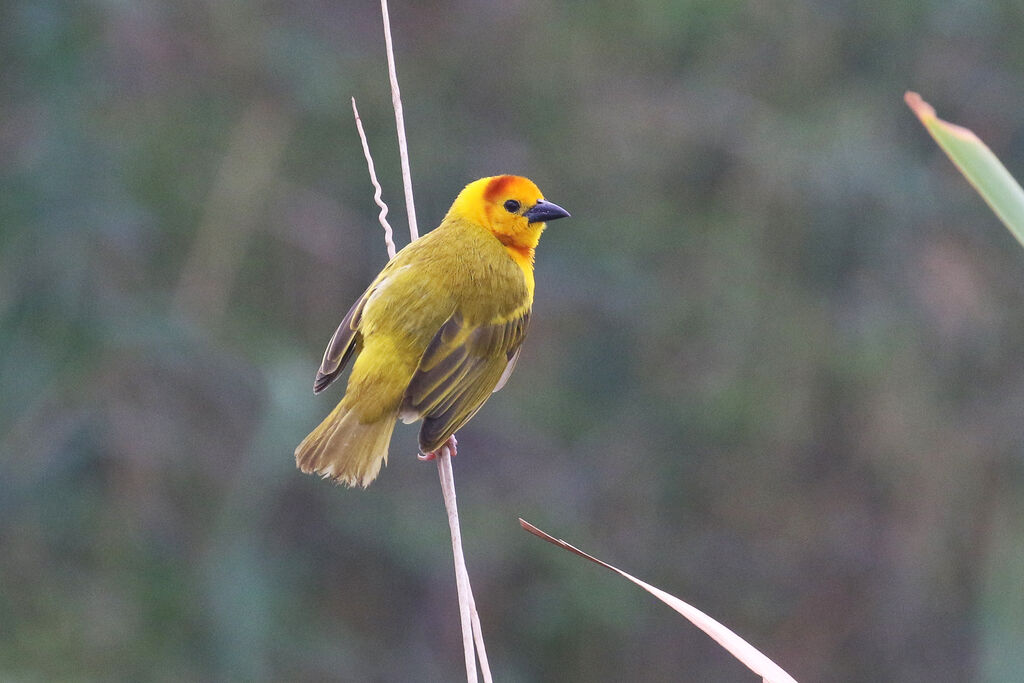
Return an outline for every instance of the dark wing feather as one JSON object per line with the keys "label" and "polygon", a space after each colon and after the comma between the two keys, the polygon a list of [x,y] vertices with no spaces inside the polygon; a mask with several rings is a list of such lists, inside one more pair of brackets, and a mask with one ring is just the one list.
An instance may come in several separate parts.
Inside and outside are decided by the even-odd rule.
{"label": "dark wing feather", "polygon": [[360,344],[358,329],[363,308],[374,288],[370,288],[356,301],[338,327],[326,349],[314,382],[314,393],[318,393],[325,389],[343,370],[352,353]]}
{"label": "dark wing feather", "polygon": [[503,372],[496,386],[494,387],[493,392],[496,392],[503,388],[510,377],[517,363],[522,349],[519,347],[509,359]]}
{"label": "dark wing feather", "polygon": [[424,421],[418,436],[422,452],[436,451],[451,435],[471,418],[487,399],[507,378],[507,371],[516,359],[529,324],[529,310],[509,321],[473,327],[467,326],[458,313],[453,314],[436,334],[422,357],[403,399],[402,413],[421,415]]}

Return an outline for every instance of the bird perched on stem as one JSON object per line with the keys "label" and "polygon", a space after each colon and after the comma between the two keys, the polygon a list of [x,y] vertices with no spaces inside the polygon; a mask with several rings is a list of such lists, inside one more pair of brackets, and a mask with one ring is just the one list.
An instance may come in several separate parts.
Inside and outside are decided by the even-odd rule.
{"label": "bird perched on stem", "polygon": [[503,386],[514,367],[528,327],[534,292],[533,254],[547,221],[570,216],[566,210],[544,199],[536,184],[524,177],[504,175],[479,179],[464,187],[438,228],[405,247],[390,261],[345,316],[328,345],[313,386],[317,394],[337,378],[352,357],[356,356],[344,397],[326,419],[307,436],[295,451],[297,465],[303,472],[319,474],[346,484],[368,486],[387,460],[388,448],[396,418],[408,422],[423,419],[418,440],[423,459],[431,459],[447,448],[455,455],[454,433],[472,417],[492,393]]}

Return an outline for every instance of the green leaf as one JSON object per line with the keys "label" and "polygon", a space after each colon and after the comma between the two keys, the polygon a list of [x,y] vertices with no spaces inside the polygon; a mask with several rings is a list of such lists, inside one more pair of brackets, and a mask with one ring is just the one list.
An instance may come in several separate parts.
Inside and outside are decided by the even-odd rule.
{"label": "green leaf", "polygon": [[554,545],[577,555],[614,572],[642,588],[678,612],[724,648],[752,671],[762,677],[764,683],[797,683],[792,677],[770,659],[728,628],[708,615],[680,599],[629,574],[622,570],[586,553],[565,541],[554,537],[520,518],[519,523],[523,529]]}
{"label": "green leaf", "polygon": [[1022,245],[1024,245],[1024,191],[989,148],[969,129],[938,119],[933,107],[923,100],[917,93],[908,91],[903,98],[942,149]]}

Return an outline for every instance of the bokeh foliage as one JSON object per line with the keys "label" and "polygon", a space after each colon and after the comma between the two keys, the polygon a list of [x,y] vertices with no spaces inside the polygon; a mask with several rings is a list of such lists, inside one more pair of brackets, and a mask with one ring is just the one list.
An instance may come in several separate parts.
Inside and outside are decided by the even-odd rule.
{"label": "bokeh foliage", "polygon": [[[1021,680],[1024,475],[1024,260],[1015,243],[920,129],[900,97],[913,86],[950,119],[968,123],[1019,178],[1024,170],[1024,16],[1018,2],[792,2],[575,0],[487,3],[451,1],[391,4],[421,225],[434,225],[465,181],[502,171],[528,174],[574,217],[552,225],[539,250],[535,317],[517,374],[461,434],[456,470],[468,558],[495,676],[504,680],[747,680],[744,669],[675,615],[604,572],[578,563],[518,530],[518,515],[709,611],[803,680]],[[434,468],[414,461],[415,431],[398,429],[389,466],[369,491],[346,491],[295,472],[291,450],[339,396],[312,397],[312,373],[338,319],[386,259],[347,97],[357,97],[396,222],[403,212],[377,2],[8,1],[0,5],[0,678],[32,680],[458,680],[462,665],[448,538]]]}

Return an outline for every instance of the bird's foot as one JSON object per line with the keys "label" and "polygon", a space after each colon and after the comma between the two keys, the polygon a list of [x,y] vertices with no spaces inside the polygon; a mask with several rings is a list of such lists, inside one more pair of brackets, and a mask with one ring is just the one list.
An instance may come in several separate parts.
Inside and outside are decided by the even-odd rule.
{"label": "bird's foot", "polygon": [[432,452],[424,454],[423,453],[416,455],[420,461],[430,461],[435,460],[438,456],[443,454],[445,450],[448,450],[449,455],[454,458],[457,454],[457,442],[456,438],[453,434],[440,448]]}

